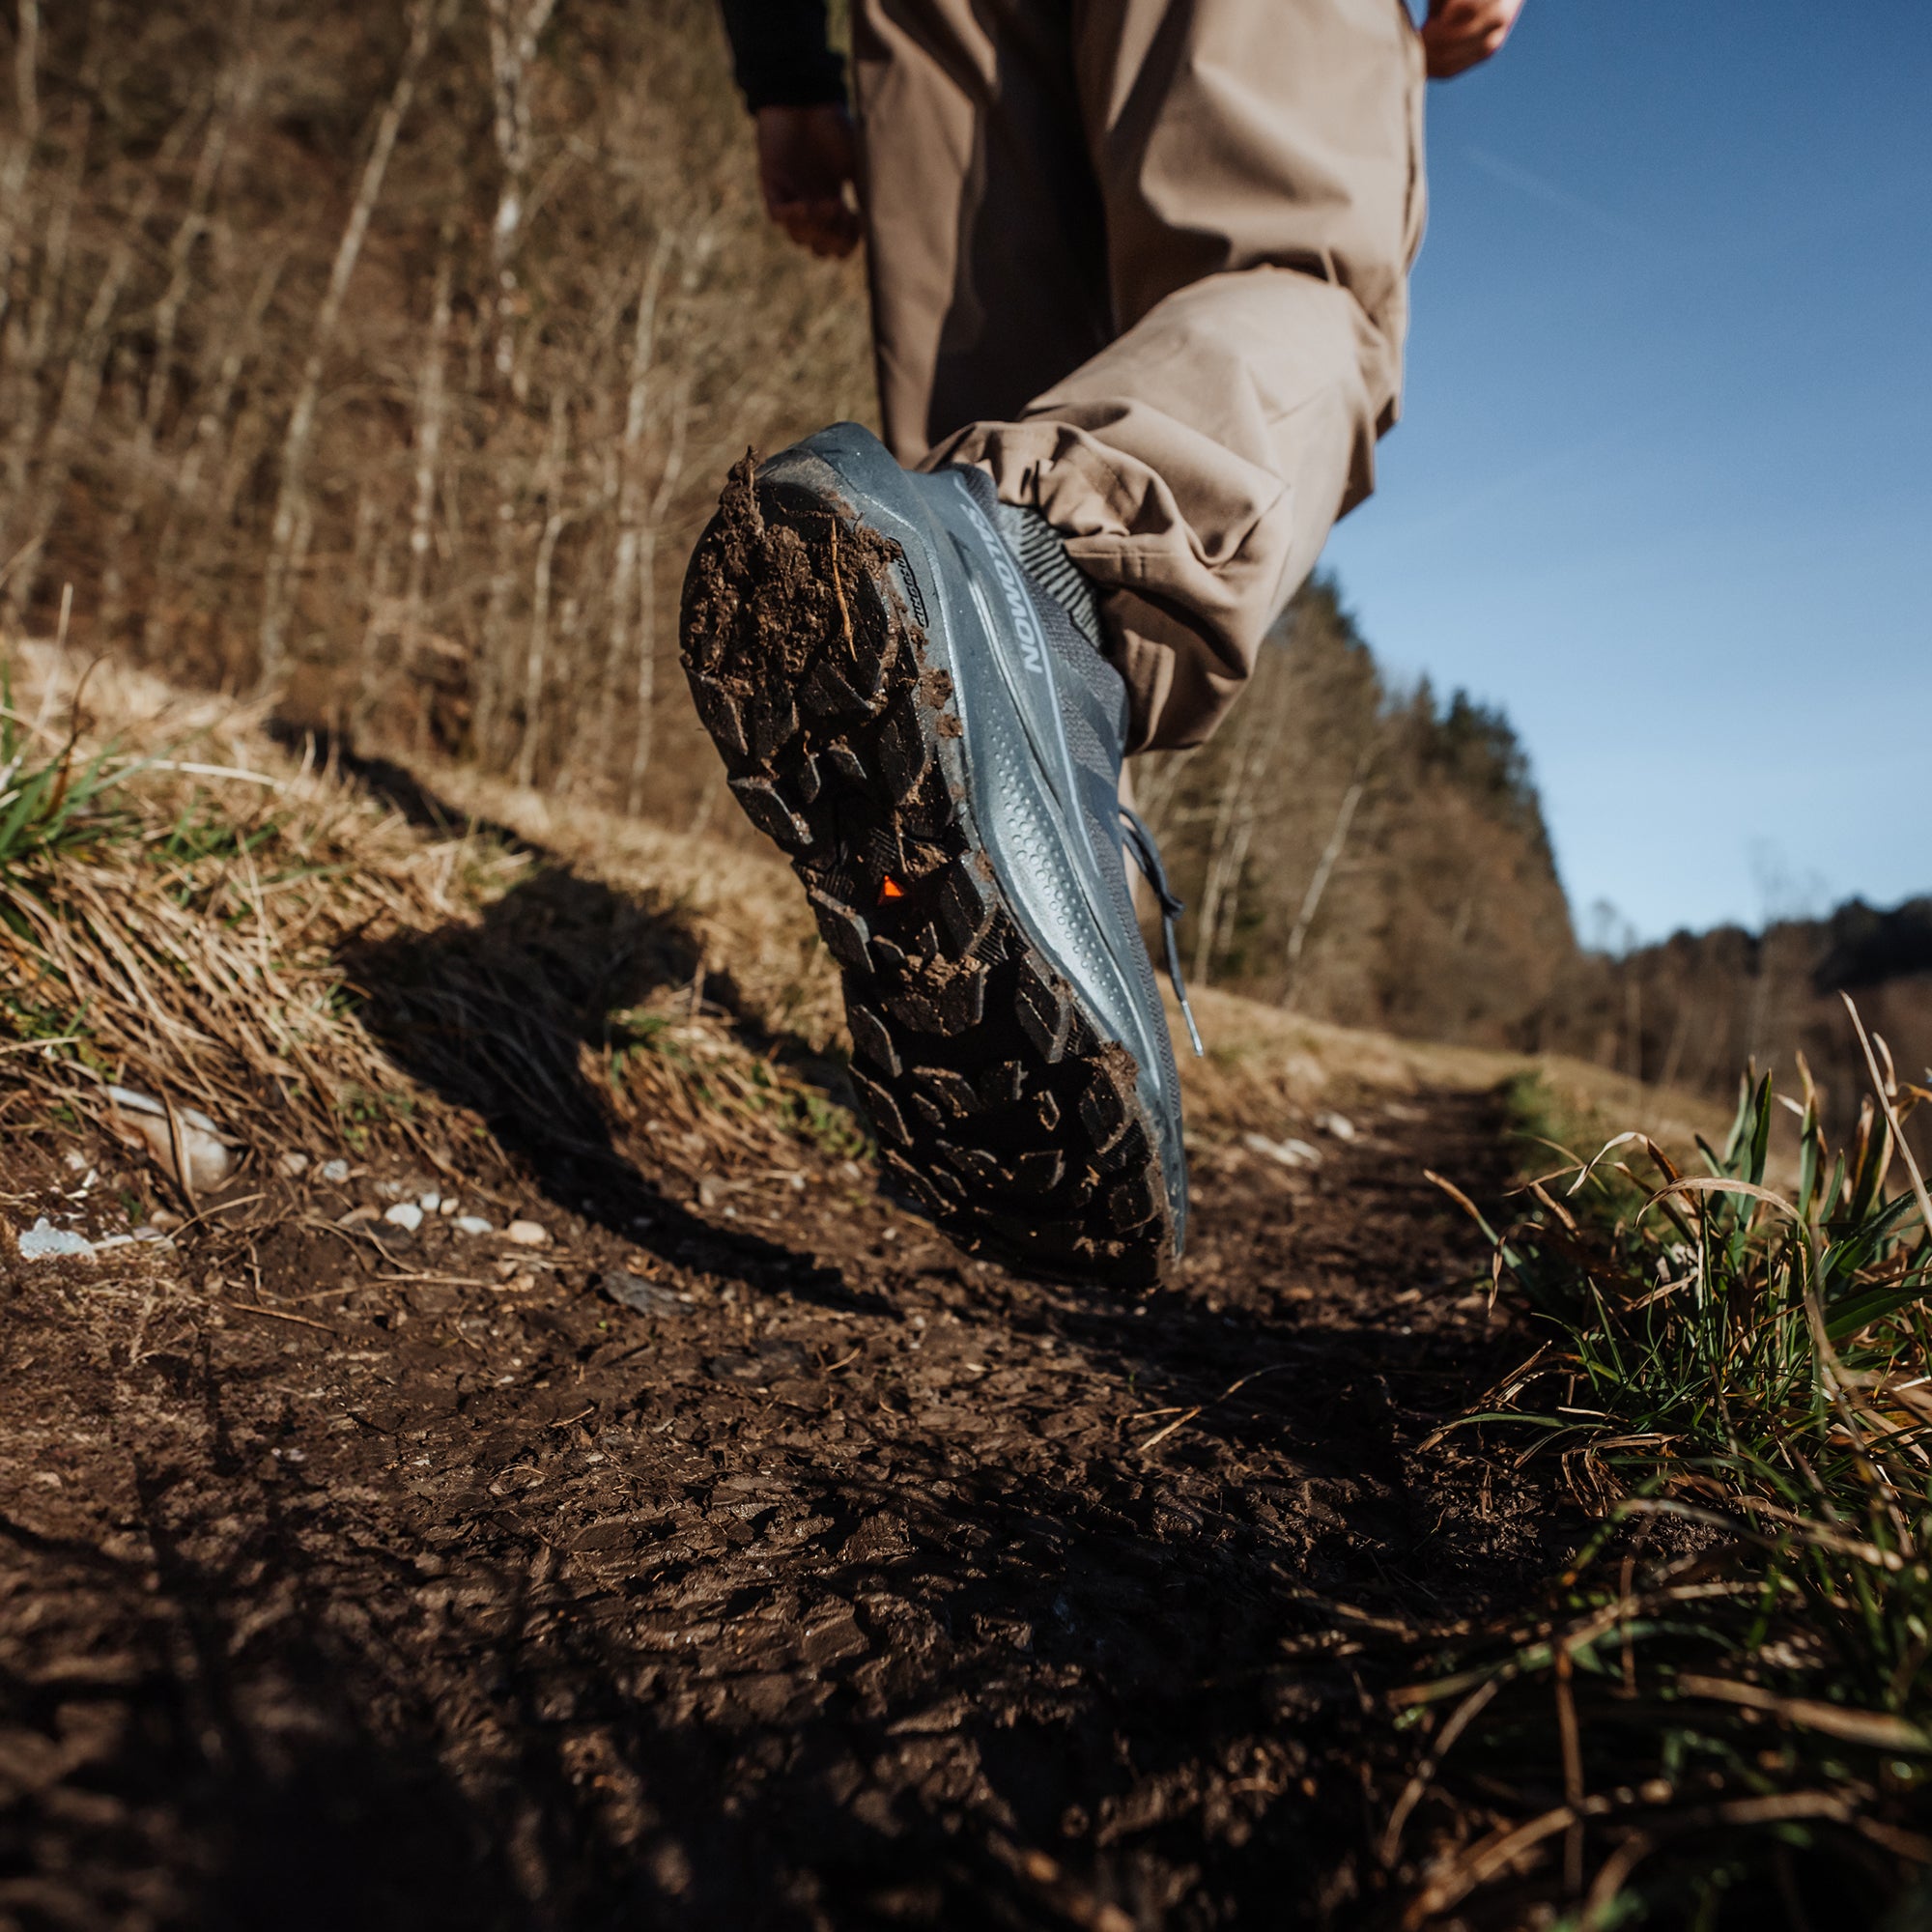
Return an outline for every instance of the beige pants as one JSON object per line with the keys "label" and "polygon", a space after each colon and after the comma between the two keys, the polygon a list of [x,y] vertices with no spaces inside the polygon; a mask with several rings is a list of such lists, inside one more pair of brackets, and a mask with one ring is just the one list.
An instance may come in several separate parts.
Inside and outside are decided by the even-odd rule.
{"label": "beige pants", "polygon": [[1397,415],[1408,269],[1423,227],[1420,46],[1401,0],[855,0],[855,60],[880,389],[887,440],[904,463],[973,462],[989,469],[1004,499],[1035,505],[1069,538],[1070,553],[1096,583],[1134,703],[1134,749],[1200,742],[1236,696],[1265,630],[1314,565],[1333,521],[1371,491],[1374,441]]}

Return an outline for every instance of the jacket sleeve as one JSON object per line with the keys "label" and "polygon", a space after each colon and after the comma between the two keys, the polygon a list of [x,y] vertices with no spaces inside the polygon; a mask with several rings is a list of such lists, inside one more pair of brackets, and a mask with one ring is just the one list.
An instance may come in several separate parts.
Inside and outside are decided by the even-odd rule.
{"label": "jacket sleeve", "polygon": [[804,106],[845,101],[843,62],[827,44],[825,0],[721,0],[724,20],[732,50],[735,78],[752,111],[766,106]]}

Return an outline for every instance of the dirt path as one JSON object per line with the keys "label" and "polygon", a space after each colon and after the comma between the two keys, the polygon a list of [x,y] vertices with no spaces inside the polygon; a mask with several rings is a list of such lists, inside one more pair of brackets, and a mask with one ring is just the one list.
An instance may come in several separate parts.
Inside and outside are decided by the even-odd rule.
{"label": "dirt path", "polygon": [[[551,1230],[546,1250],[338,1218],[412,1174],[389,1168],[335,1187],[280,1181],[150,1278],[82,1264],[7,1264],[0,1438],[0,1926],[391,1928],[1194,1927],[1373,1920],[1371,1725],[1351,1664],[1351,1616],[1450,1616],[1546,1572],[1548,1516],[1492,1502],[1482,1467],[1413,1446],[1482,1386],[1514,1345],[1467,1291],[1481,1262],[1423,1166],[1488,1194],[1502,1176],[1494,1103],[1447,1095],[1363,1111],[1313,1179],[1234,1148],[1199,1161],[1199,1239],[1178,1291],[1128,1306],[1026,1284],[967,1262],[834,1163],[680,1206],[644,1170],[615,1232],[531,1193],[515,1203]],[[618,1267],[644,1315],[599,1292]]]}

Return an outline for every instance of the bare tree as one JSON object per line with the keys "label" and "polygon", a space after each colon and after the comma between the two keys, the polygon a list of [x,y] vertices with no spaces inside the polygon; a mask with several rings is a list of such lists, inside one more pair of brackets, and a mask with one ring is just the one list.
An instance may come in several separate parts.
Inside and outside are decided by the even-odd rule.
{"label": "bare tree", "polygon": [[493,129],[502,172],[491,233],[492,265],[496,285],[497,330],[494,362],[498,379],[522,399],[528,392],[517,363],[518,251],[528,210],[532,143],[531,72],[539,40],[554,11],[554,0],[489,0],[489,37],[493,88]]}
{"label": "bare tree", "polygon": [[1279,1003],[1286,1009],[1293,1009],[1306,944],[1331,879],[1340,861],[1366,790],[1375,749],[1373,745],[1365,750],[1355,771],[1343,794],[1328,836],[1322,847],[1290,932],[1285,951],[1285,976]]}
{"label": "bare tree", "polygon": [[431,0],[413,0],[409,10],[409,38],[388,98],[381,111],[347,221],[338,242],[322,304],[317,312],[301,381],[283,440],[280,476],[264,588],[258,681],[266,688],[274,685],[284,672],[292,578],[303,518],[305,471],[325,370],[342,311],[405,117],[409,111],[438,19]]}

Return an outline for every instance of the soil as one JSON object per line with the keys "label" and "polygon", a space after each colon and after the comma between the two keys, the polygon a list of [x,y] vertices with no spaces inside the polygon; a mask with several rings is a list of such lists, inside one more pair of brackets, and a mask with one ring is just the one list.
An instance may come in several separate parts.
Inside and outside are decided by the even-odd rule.
{"label": "soil", "polygon": [[[1497,1103],[1446,1094],[1357,1109],[1312,1177],[1230,1143],[1198,1153],[1196,1241],[1173,1287],[1145,1299],[1035,1285],[960,1255],[851,1164],[824,1158],[695,1191],[636,1146],[620,1190],[479,1160],[463,1209],[541,1222],[547,1246],[462,1234],[434,1211],[416,1236],[351,1211],[451,1181],[391,1162],[341,1183],[252,1178],[155,1259],[0,1264],[0,1926],[364,1928],[1190,1927],[1374,1922],[1387,1718],[1368,1713],[1361,1634],[1507,1601],[1558,1561],[1562,1520],[1524,1490],[1492,1497],[1486,1465],[1419,1443],[1523,1350],[1486,1304],[1472,1232],[1421,1170],[1492,1198],[1504,1176]],[[18,1156],[8,1210],[89,1212],[50,1146]],[[79,1144],[104,1199],[115,1155]]]}

